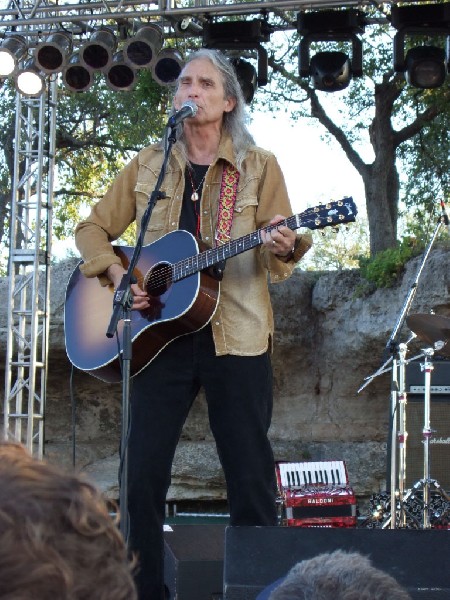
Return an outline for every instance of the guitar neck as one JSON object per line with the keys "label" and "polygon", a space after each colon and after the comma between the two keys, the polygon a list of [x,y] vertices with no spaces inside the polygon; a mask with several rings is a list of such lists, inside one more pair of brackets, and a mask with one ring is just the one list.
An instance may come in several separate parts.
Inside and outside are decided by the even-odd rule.
{"label": "guitar neck", "polygon": [[174,281],[180,280],[215,265],[220,262],[242,253],[262,244],[262,231],[269,232],[282,224],[292,230],[304,227],[311,229],[321,229],[325,227],[338,225],[355,221],[357,209],[352,197],[346,197],[341,200],[310,208],[299,214],[293,215],[277,223],[255,231],[235,240],[231,240],[217,247],[206,250],[194,256],[182,260],[172,265],[172,277]]}
{"label": "guitar neck", "polygon": [[294,215],[274,225],[271,225],[255,231],[240,238],[225,243],[217,247],[206,250],[194,256],[189,257],[178,262],[173,265],[173,280],[176,281],[213,266],[220,262],[245,252],[257,246],[262,244],[261,232],[264,231],[268,232],[280,225],[286,226],[293,230],[297,229],[301,226],[299,216]]}

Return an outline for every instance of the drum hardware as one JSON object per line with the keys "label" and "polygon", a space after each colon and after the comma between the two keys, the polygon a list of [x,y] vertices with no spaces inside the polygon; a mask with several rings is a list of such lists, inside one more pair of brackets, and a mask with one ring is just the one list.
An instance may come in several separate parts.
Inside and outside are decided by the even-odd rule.
{"label": "drum hardware", "polygon": [[432,346],[435,352],[446,357],[450,357],[450,318],[434,314],[414,314],[406,317],[406,322],[411,331],[415,333],[420,340]]}
{"label": "drum hardware", "polygon": [[[449,221],[444,205],[441,201],[441,213],[430,241],[424,252],[416,274],[401,309],[395,325],[385,347],[384,355],[391,355],[374,374],[365,378],[365,383],[359,388],[358,393],[379,375],[387,371],[391,372],[391,398],[388,446],[388,476],[391,512],[382,526],[393,528],[406,526],[407,513],[404,501],[405,495],[406,452],[407,446],[406,411],[407,396],[404,384],[405,380],[406,351],[408,343],[404,344],[399,343],[398,338],[408,314],[418,287],[420,276],[441,227],[448,225]],[[410,340],[417,336],[425,335],[433,347],[430,351],[450,352],[450,320],[440,316],[435,319],[429,318],[437,315],[412,315],[409,326],[414,333]],[[432,432],[429,426],[429,412],[430,408],[429,395],[430,386],[428,382],[428,404],[424,418],[426,424],[424,428],[424,477],[420,484],[424,490],[423,527],[430,527],[429,510],[429,496],[431,481],[429,475],[429,443]],[[399,463],[397,467],[397,452]]]}
{"label": "drum hardware", "polygon": [[[361,522],[360,527],[364,528],[375,529],[386,528],[390,521],[391,507],[391,495],[386,492],[379,492],[371,496],[368,503],[365,520]],[[430,494],[429,505],[430,523],[432,528],[437,529],[450,529],[450,500],[441,493],[432,489]],[[423,492],[415,486],[407,494],[403,500],[404,505],[403,510],[406,518],[404,527],[408,529],[422,529],[423,501]],[[397,498],[395,510],[397,513],[401,508]]]}
{"label": "drum hardware", "polygon": [[450,354],[450,319],[439,315],[430,314],[426,315],[416,314],[406,318],[407,326],[423,341],[434,344],[433,348],[423,349],[424,361],[421,367],[424,374],[424,414],[423,437],[424,456],[423,469],[423,479],[417,482],[404,498],[405,501],[420,488],[423,492],[422,505],[422,524],[424,529],[431,528],[430,515],[430,493],[432,487],[448,501],[450,501],[450,497],[442,488],[438,482],[430,477],[430,442],[435,432],[431,427],[431,375],[434,368],[432,361],[435,352],[435,348],[439,348],[439,352],[445,355],[445,351]]}
{"label": "drum hardware", "polygon": [[[378,499],[378,504],[372,506],[372,514],[368,520],[369,526],[385,528],[392,527],[428,529],[432,527],[449,528],[450,497],[437,480],[431,477],[430,468],[430,444],[436,432],[431,426],[431,384],[434,367],[432,360],[435,353],[435,348],[424,348],[421,354],[406,361],[407,344],[399,344],[398,387],[396,393],[398,400],[398,417],[399,427],[397,435],[398,442],[393,461],[397,458],[396,451],[398,447],[398,483],[393,494]],[[407,445],[406,414],[407,392],[405,388],[405,365],[422,357],[421,370],[424,375],[423,395],[424,399],[423,446],[423,478],[416,482],[410,490],[405,489],[407,457]],[[415,328],[414,335],[438,348],[440,353],[444,347],[448,352],[450,336],[450,319],[437,315],[412,315],[405,320],[410,328]],[[442,502],[437,510],[437,497],[441,498]],[[393,514],[390,507],[395,506]]]}

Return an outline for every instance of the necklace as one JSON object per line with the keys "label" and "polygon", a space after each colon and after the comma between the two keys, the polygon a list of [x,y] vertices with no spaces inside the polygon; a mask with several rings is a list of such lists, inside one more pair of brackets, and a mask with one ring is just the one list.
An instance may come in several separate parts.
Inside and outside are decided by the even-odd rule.
{"label": "necklace", "polygon": [[196,187],[195,187],[192,175],[193,171],[188,167],[187,169],[192,189],[191,201],[196,202],[199,200],[199,192],[205,179],[207,173],[208,167],[205,172],[205,173],[200,181]]}

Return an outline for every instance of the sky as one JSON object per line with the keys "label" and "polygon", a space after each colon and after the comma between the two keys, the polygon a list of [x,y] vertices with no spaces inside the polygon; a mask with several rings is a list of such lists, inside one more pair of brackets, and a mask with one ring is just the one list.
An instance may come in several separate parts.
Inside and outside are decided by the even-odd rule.
{"label": "sky", "polygon": [[365,211],[363,181],[336,142],[327,143],[321,139],[321,128],[301,121],[293,121],[284,111],[277,115],[260,113],[252,115],[251,131],[258,145],[273,152],[277,157],[284,174],[294,213],[300,212],[309,207],[332,200],[338,200],[346,196],[352,196],[360,211]]}

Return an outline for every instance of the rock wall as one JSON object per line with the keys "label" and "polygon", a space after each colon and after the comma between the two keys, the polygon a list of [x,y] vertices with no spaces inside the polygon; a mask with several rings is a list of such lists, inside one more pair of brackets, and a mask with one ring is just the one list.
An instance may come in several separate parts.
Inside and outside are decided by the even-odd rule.
{"label": "rock wall", "polygon": [[[390,372],[377,376],[358,394],[367,376],[372,375],[386,359],[385,348],[415,279],[420,262],[418,257],[410,262],[402,278],[393,288],[377,290],[364,297],[360,292],[362,282],[358,270],[323,273],[296,271],[290,280],[271,287],[276,323],[276,334],[273,358],[275,393],[273,421],[270,434],[277,460],[345,460],[351,485],[361,499],[385,488],[390,405]],[[63,313],[66,282],[77,261],[69,260],[54,266],[52,272],[51,304],[52,308],[45,426],[46,456],[52,461],[71,466],[75,453],[77,467],[88,472],[110,497],[118,497],[117,474],[121,416],[121,385],[104,383],[85,373],[73,371],[64,351]],[[217,500],[225,498],[224,480],[208,426],[205,399],[200,395],[195,403],[184,429],[174,462],[169,500]],[[449,249],[437,249],[432,251],[420,278],[409,314],[436,312],[450,317],[450,288]],[[0,368],[5,369],[7,323],[5,311],[0,317]],[[0,283],[0,302],[7,307],[8,281],[4,278]],[[408,356],[418,352],[427,345],[416,339],[408,347]],[[406,341],[409,331],[406,324],[398,341]]]}

